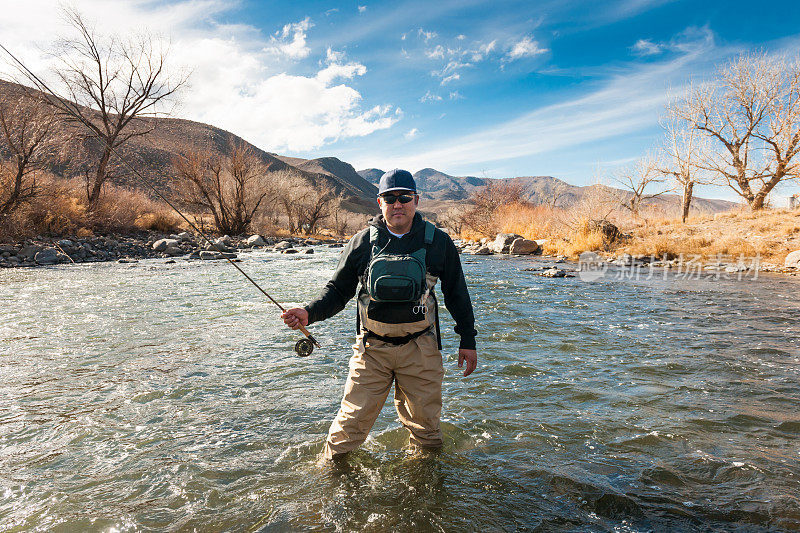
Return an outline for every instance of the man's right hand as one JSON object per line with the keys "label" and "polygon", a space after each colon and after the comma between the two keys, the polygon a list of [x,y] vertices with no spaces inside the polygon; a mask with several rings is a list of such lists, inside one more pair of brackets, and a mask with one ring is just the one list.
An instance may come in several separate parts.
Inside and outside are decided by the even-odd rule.
{"label": "man's right hand", "polygon": [[281,317],[284,321],[286,325],[293,329],[299,329],[301,325],[306,327],[308,324],[308,312],[303,308],[291,308],[282,313]]}

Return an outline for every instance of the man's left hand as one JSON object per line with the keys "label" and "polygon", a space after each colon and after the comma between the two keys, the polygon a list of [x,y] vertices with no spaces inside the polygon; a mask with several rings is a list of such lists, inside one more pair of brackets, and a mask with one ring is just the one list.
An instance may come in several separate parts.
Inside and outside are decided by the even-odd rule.
{"label": "man's left hand", "polygon": [[466,367],[464,371],[463,376],[465,377],[469,375],[476,369],[477,365],[477,354],[476,350],[472,349],[459,349],[458,358],[458,367],[461,368],[466,360]]}

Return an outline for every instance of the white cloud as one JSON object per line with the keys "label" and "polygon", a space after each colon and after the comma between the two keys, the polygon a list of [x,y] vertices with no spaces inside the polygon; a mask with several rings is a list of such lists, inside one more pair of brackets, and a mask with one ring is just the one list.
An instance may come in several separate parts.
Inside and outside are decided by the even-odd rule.
{"label": "white cloud", "polygon": [[412,139],[417,136],[417,135],[419,131],[417,128],[412,128],[412,129],[405,133],[404,136],[407,139]]}
{"label": "white cloud", "polygon": [[430,40],[435,38],[439,35],[436,32],[432,31],[426,31],[422,28],[418,28],[418,35],[422,38],[423,38],[426,43],[430,41]]}
{"label": "white cloud", "polygon": [[344,61],[345,53],[340,51],[335,51],[329,46],[326,51],[326,62],[331,63]]}
{"label": "white cloud", "polygon": [[367,10],[367,6],[365,5],[359,5],[358,7],[358,11],[359,13],[363,13]]}
{"label": "white cloud", "polygon": [[539,55],[548,52],[549,49],[539,47],[538,42],[534,40],[529,36],[525,36],[513,45],[507,55],[509,60],[513,60],[525,57],[529,57]]}
{"label": "white cloud", "polygon": [[434,49],[425,51],[425,55],[430,59],[440,59],[444,58],[445,49],[442,45],[437,45]]}
{"label": "white cloud", "polygon": [[[325,53],[325,66],[307,75],[296,75],[276,69],[274,51],[266,51],[271,47],[289,46],[281,54],[288,58],[304,54],[306,31],[312,26],[309,19],[285,26],[269,37],[252,26],[218,24],[213,19],[232,8],[231,3],[220,0],[182,0],[166,5],[160,2],[119,2],[115,0],[82,0],[80,5],[89,23],[102,21],[98,28],[112,35],[121,36],[141,28],[170,37],[169,68],[174,72],[183,67],[191,70],[191,85],[184,92],[178,116],[211,124],[228,130],[269,151],[297,151],[312,150],[339,139],[362,136],[394,125],[402,116],[402,111],[386,104],[362,109],[362,95],[345,82],[368,72],[365,66],[355,62],[344,63],[344,54],[330,50]],[[0,17],[0,40],[38,74],[46,73],[54,60],[45,50],[51,48],[56,38],[70,30],[61,20],[56,0],[27,0],[24,7],[25,16]]]}
{"label": "white cloud", "polygon": [[464,99],[464,96],[459,93],[460,92],[456,90],[449,93],[449,96],[450,100],[457,100]]}
{"label": "white cloud", "polygon": [[648,39],[640,39],[633,45],[632,50],[635,55],[645,56],[658,54],[662,51],[663,47],[661,44],[654,43]]}
{"label": "white cloud", "polygon": [[477,51],[472,52],[472,61],[477,62],[481,61],[492,52],[495,50],[497,42],[496,40],[490,41],[492,42],[482,44],[478,47]]}
{"label": "white cloud", "polygon": [[443,86],[453,81],[458,80],[461,78],[460,74],[456,73],[450,75],[443,78],[439,84]]}
{"label": "white cloud", "polygon": [[466,38],[467,37],[463,34],[459,34],[456,38],[459,40],[465,40]]}
{"label": "white cloud", "polygon": [[306,44],[306,33],[313,25],[308,17],[299,22],[287,24],[270,38],[270,44],[264,50],[277,55],[284,55],[291,59],[301,59],[307,57],[310,53],[310,49]]}
{"label": "white cloud", "polygon": [[442,97],[429,91],[428,91],[420,98],[419,102],[424,103],[430,101],[441,101]]}

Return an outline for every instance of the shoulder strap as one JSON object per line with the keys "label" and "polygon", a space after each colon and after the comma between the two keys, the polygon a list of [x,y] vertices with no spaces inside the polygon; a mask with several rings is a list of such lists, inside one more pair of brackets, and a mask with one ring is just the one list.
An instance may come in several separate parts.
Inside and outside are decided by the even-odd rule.
{"label": "shoulder strap", "polygon": [[377,226],[369,226],[370,243],[373,245],[377,244],[378,239],[379,235]]}
{"label": "shoulder strap", "polygon": [[435,226],[429,221],[425,221],[425,234],[424,241],[426,245],[432,244],[434,238]]}

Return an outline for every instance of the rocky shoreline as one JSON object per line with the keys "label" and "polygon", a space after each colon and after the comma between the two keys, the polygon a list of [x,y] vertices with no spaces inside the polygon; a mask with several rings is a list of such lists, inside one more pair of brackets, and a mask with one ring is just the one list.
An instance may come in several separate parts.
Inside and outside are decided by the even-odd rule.
{"label": "rocky shoreline", "polygon": [[[616,254],[605,252],[585,252],[593,255],[587,258],[582,253],[578,266],[590,259],[594,268],[613,267],[635,271],[651,270],[657,268],[711,275],[720,274],[739,276],[743,273],[763,272],[788,274],[794,276],[800,274],[800,250],[791,253],[787,256],[783,265],[767,262],[762,262],[754,258],[743,259],[735,257],[710,259],[702,260],[697,257],[660,258],[653,255],[631,255],[626,253]],[[526,239],[517,234],[509,233],[496,234],[495,240],[484,238],[479,241],[456,240],[455,242],[461,253],[475,255],[500,255],[513,256],[542,255],[542,248],[548,239],[534,240]],[[570,277],[552,271],[554,267],[550,267],[547,274],[539,274],[548,277]],[[557,263],[566,260],[566,256],[541,256],[553,260]]]}
{"label": "rocky shoreline", "polygon": [[240,251],[254,249],[267,249],[286,254],[303,253],[308,254],[313,253],[313,246],[343,247],[343,241],[336,239],[321,239],[290,237],[267,237],[256,235],[244,238],[225,236],[214,239],[214,246],[187,232],[171,235],[156,233],[148,233],[52,239],[41,237],[11,244],[0,244],[0,268],[30,267],[72,263],[83,263],[117,261],[122,263],[135,262],[142,259],[184,257],[188,259],[208,260],[235,259]]}

